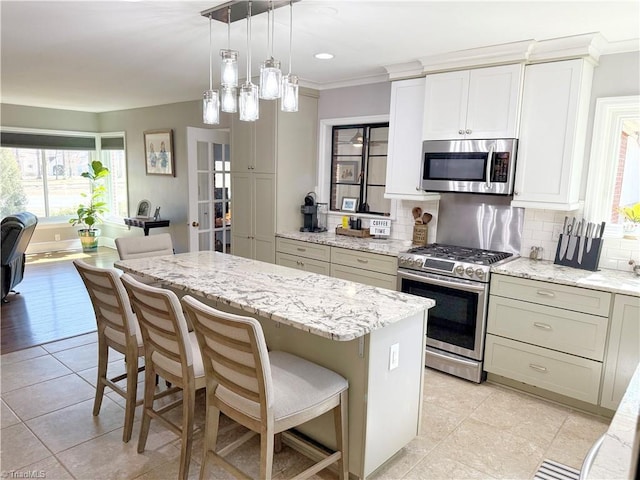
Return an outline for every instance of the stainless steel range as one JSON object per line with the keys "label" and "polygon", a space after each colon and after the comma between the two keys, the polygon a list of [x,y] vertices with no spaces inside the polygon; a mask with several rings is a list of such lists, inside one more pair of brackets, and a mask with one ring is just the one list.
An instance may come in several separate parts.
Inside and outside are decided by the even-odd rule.
{"label": "stainless steel range", "polygon": [[[486,377],[483,371],[484,346],[489,295],[490,268],[517,258],[520,245],[518,227],[522,222],[522,211],[505,206],[484,203],[468,204],[479,199],[461,201],[457,197],[453,200],[443,197],[439,214],[437,239],[445,238],[481,244],[477,247],[442,242],[414,248],[400,254],[398,258],[398,291],[434,299],[437,305],[429,310],[426,344],[426,366],[434,368],[479,383]],[[502,243],[500,238],[516,239],[518,242]],[[492,228],[482,228],[487,224]]]}
{"label": "stainless steel range", "polygon": [[463,247],[434,243],[423,247],[415,247],[399,255],[398,260],[399,268],[424,272],[429,272],[487,283],[489,279],[489,274],[491,265],[498,265],[514,255],[508,252],[500,252],[475,248]]}

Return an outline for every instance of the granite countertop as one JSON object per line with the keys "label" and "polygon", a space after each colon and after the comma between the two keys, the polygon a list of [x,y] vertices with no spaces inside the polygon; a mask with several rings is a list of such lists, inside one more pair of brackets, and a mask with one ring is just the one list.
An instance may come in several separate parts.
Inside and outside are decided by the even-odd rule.
{"label": "granite countertop", "polygon": [[123,271],[150,277],[174,288],[197,296],[201,296],[317,335],[340,341],[349,341],[433,307],[435,302],[430,299],[276,265],[212,251],[204,251],[173,255],[117,261],[115,266]]}
{"label": "granite countertop", "polygon": [[640,297],[640,278],[631,272],[605,269],[595,272],[557,265],[549,261],[536,261],[522,257],[491,269],[492,273],[502,274],[560,284]]}
{"label": "granite countertop", "polygon": [[319,233],[303,232],[291,232],[277,233],[276,236],[278,237],[343,248],[398,257],[399,253],[407,251],[412,245],[411,241],[371,237],[365,238],[353,237],[342,235],[337,235],[332,231]]}
{"label": "granite countertop", "polygon": [[633,454],[634,443],[639,441],[638,423],[640,419],[640,363],[636,369],[618,408],[613,418],[589,471],[587,479],[621,479],[631,478],[635,467],[633,463],[637,461]]}

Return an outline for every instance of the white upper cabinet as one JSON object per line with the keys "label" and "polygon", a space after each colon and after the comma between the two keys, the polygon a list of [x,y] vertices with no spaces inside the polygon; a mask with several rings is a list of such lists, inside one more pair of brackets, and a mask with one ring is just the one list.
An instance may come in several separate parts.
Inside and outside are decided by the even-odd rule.
{"label": "white upper cabinet", "polygon": [[571,60],[537,64],[527,66],[525,72],[522,112],[513,206],[567,211],[579,208],[579,197],[584,159],[585,138],[593,72],[593,66],[584,59]]}
{"label": "white upper cabinet", "polygon": [[440,198],[439,194],[425,192],[420,189],[420,181],[422,146],[422,124],[424,113],[424,97],[425,85],[424,78],[408,79],[392,82],[389,124],[389,143],[387,155],[387,162],[385,198],[421,200],[436,200]]}
{"label": "white upper cabinet", "polygon": [[509,65],[427,75],[425,85],[423,140],[476,139],[505,138],[517,138],[521,85],[523,68],[521,64]]}

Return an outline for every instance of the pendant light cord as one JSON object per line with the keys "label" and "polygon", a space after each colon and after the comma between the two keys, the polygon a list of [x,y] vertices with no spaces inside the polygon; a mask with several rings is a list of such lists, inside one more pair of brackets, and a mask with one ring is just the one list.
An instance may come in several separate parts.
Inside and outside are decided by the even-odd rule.
{"label": "pendant light cord", "polygon": [[209,72],[209,90],[212,90],[212,15],[210,15],[209,18]]}
{"label": "pendant light cord", "polygon": [[247,26],[247,83],[251,83],[251,47],[250,49],[251,41],[251,6],[252,2],[250,0],[248,3]]}
{"label": "pendant light cord", "polygon": [[229,5],[227,13],[227,17],[228,33],[227,31],[228,42],[227,49],[230,50],[230,38],[231,18],[231,8]]}
{"label": "pendant light cord", "polygon": [[270,3],[270,37],[269,39],[270,43],[269,47],[270,51],[269,52],[270,58],[273,58],[274,42],[274,19],[275,17],[274,12],[273,1],[271,0]]}
{"label": "pendant light cord", "polygon": [[292,0],[290,0],[289,4],[290,8],[290,20],[289,51],[289,75],[291,75],[292,69],[291,65],[292,63],[292,24],[293,20],[292,7]]}

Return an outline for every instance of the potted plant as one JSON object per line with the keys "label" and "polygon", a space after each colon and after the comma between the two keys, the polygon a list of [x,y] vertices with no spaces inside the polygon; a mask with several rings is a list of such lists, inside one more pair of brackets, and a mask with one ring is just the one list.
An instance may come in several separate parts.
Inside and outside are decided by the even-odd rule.
{"label": "potted plant", "polygon": [[102,162],[96,160],[89,163],[89,169],[81,174],[82,176],[90,181],[90,188],[89,193],[81,193],[82,196],[88,200],[88,203],[81,203],[76,212],[77,216],[68,221],[73,225],[79,225],[82,227],[78,231],[82,246],[84,252],[89,252],[96,251],[98,246],[98,238],[101,231],[95,226],[102,221],[102,215],[108,211],[107,205],[104,200],[104,196],[106,192],[106,187],[102,184],[102,180],[109,174],[108,168],[104,167]]}

